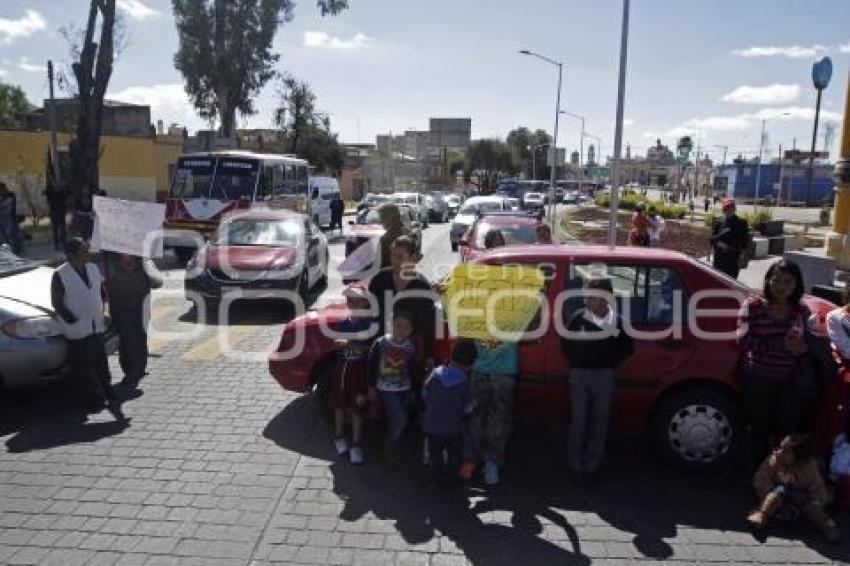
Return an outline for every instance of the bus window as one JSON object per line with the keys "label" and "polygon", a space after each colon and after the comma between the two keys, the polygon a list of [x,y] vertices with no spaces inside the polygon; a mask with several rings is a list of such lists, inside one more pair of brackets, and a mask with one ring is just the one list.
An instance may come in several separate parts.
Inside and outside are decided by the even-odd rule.
{"label": "bus window", "polygon": [[273,195],[276,196],[286,194],[285,187],[285,176],[284,165],[280,163],[275,163],[269,166],[273,171]]}
{"label": "bus window", "polygon": [[171,189],[169,194],[173,198],[208,198],[214,170],[214,159],[180,159],[173,174]]}
{"label": "bus window", "polygon": [[259,163],[255,161],[231,159],[219,159],[214,185],[210,194],[210,198],[224,200],[253,200],[256,185],[259,171]]}
{"label": "bus window", "polygon": [[256,200],[259,201],[265,201],[270,199],[273,191],[274,183],[274,165],[265,165],[262,169],[262,174],[260,178],[258,188]]}

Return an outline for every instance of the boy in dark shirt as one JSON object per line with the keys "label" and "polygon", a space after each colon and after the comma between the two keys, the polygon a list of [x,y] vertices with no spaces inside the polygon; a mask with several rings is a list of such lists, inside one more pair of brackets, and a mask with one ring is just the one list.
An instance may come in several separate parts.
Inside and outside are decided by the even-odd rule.
{"label": "boy in dark shirt", "polygon": [[468,377],[477,355],[474,343],[468,340],[457,342],[452,351],[451,362],[435,369],[423,385],[422,395],[425,406],[423,428],[428,440],[429,454],[432,481],[448,482],[456,478],[460,463],[462,444],[463,418],[471,412],[472,406],[471,390]]}
{"label": "boy in dark shirt", "polygon": [[569,463],[571,470],[585,482],[591,483],[603,455],[606,439],[610,405],[615,379],[614,370],[633,353],[632,338],[624,331],[622,321],[609,305],[613,300],[613,290],[611,280],[607,278],[593,278],[584,282],[586,308],[579,309],[572,315],[567,326],[568,334],[562,338],[562,350],[570,365],[570,377],[571,419],[568,445]]}

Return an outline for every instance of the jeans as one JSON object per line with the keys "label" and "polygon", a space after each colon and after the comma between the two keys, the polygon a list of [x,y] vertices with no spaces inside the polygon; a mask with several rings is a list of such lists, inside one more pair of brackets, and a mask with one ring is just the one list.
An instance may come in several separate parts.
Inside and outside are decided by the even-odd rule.
{"label": "jeans", "polygon": [[387,436],[390,441],[397,441],[402,435],[407,425],[409,413],[408,412],[410,397],[410,390],[403,391],[379,391],[385,414],[387,421]]}
{"label": "jeans", "polygon": [[613,369],[589,369],[573,368],[570,373],[570,381],[571,419],[569,431],[568,446],[569,465],[574,472],[591,473],[595,471],[602,459],[606,441],[610,407],[615,379]]}
{"label": "jeans", "polygon": [[745,374],[744,383],[744,390],[750,426],[750,448],[754,465],[760,463],[766,458],[772,447],[779,443],[784,436],[794,432],[797,419],[799,401],[792,379],[760,375],[750,371]]}
{"label": "jeans", "polygon": [[460,466],[462,443],[462,437],[458,435],[449,436],[428,434],[428,445],[430,466],[432,476],[438,479],[451,479],[456,476]]}
{"label": "jeans", "polygon": [[499,465],[503,463],[505,450],[511,433],[513,418],[515,377],[511,375],[481,374],[476,372],[473,377],[472,392],[474,407],[469,423],[468,446],[465,447],[465,457],[471,461],[492,461]]}
{"label": "jeans", "polygon": [[148,348],[143,306],[136,308],[112,308],[111,313],[113,322],[120,338],[119,347],[119,362],[126,378],[138,382],[145,374],[148,355]]}
{"label": "jeans", "polygon": [[114,397],[111,387],[111,377],[102,337],[98,333],[78,340],[68,340],[68,361],[77,396],[82,404],[101,406]]}

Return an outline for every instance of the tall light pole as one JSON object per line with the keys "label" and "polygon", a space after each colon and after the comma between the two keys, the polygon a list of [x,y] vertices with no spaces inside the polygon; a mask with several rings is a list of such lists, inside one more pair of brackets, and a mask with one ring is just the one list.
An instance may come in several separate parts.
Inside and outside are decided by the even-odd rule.
{"label": "tall light pole", "polygon": [[[758,202],[760,183],[760,178],[764,145],[765,135],[765,129],[766,119],[762,119],[762,123],[757,168],[756,183],[754,193],[754,212],[758,211]],[[780,116],[787,116],[791,114],[788,112],[783,112]]]}
{"label": "tall light pole", "polygon": [[832,63],[830,57],[824,57],[814,64],[812,70],[812,77],[814,86],[817,92],[816,106],[813,129],[811,149],[808,166],[806,192],[806,205],[808,205],[811,195],[811,190],[813,178],[814,157],[816,149],[817,134],[822,94],[822,92],[828,85],[831,79],[832,71]]}
{"label": "tall light pole", "polygon": [[555,185],[558,153],[557,152],[557,143],[559,124],[560,106],[560,102],[562,79],[562,73],[563,63],[549,58],[535,52],[527,50],[519,50],[520,54],[532,56],[558,67],[558,78],[555,111],[555,120],[553,138],[553,142],[550,150],[552,154],[552,162],[550,180],[550,192],[549,196],[550,208],[550,224],[554,229],[555,223]]}
{"label": "tall light pole", "polygon": [[610,200],[608,240],[609,245],[616,245],[618,209],[618,192],[617,181],[622,142],[623,128],[623,114],[627,60],[628,31],[629,27],[629,0],[623,0],[622,28],[621,35],[619,78],[617,104],[614,149],[614,160],[612,170],[612,184]]}
{"label": "tall light pole", "polygon": [[584,171],[583,167],[584,163],[584,148],[585,126],[585,117],[566,111],[560,111],[566,115],[572,117],[581,121],[580,148],[580,158],[579,163],[580,169],[579,186],[579,190],[581,193],[583,189]]}

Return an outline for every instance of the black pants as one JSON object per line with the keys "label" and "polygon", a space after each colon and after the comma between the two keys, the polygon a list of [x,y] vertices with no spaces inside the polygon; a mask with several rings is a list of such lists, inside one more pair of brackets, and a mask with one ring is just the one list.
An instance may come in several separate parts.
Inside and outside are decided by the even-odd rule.
{"label": "black pants", "polygon": [[98,333],[78,340],[68,340],[68,360],[75,390],[80,402],[87,406],[103,406],[108,399],[112,399],[111,378],[106,354],[102,337]]}
{"label": "black pants", "polygon": [[54,247],[58,249],[63,249],[66,243],[66,211],[63,209],[55,209],[50,211],[50,219],[52,231]]}
{"label": "black pants", "polygon": [[737,278],[740,270],[739,263],[739,253],[729,253],[719,252],[715,250],[713,262],[713,267],[724,273],[734,278]]}
{"label": "black pants", "polygon": [[342,215],[337,215],[335,214],[331,216],[331,220],[329,229],[332,230],[338,227],[340,231],[343,229],[342,222]]}
{"label": "black pants", "polygon": [[798,398],[792,378],[785,379],[760,375],[749,372],[745,375],[744,390],[750,426],[750,447],[754,465],[760,464],[767,456],[771,449],[779,443],[783,437],[795,431],[798,412]]}
{"label": "black pants", "polygon": [[460,467],[462,444],[462,437],[460,434],[451,436],[428,434],[428,446],[431,474],[434,479],[451,480],[455,478]]}
{"label": "black pants", "polygon": [[144,376],[148,357],[148,345],[144,317],[143,304],[135,308],[115,307],[111,309],[112,319],[120,338],[119,349],[119,361],[126,379],[137,382]]}

